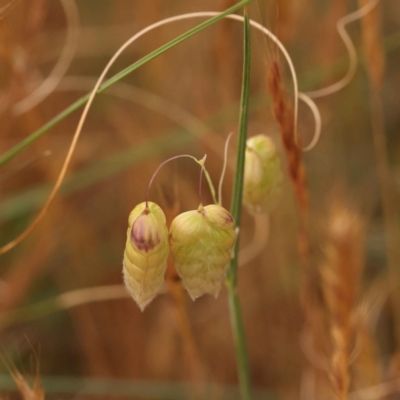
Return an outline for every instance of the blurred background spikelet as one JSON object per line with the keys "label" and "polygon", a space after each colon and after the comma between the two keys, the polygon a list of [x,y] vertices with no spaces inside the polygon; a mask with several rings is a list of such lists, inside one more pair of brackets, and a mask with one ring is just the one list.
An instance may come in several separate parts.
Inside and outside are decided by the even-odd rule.
{"label": "blurred background spikelet", "polygon": [[328,314],[332,346],[330,374],[334,391],[338,400],[347,399],[350,385],[350,370],[349,370],[351,355],[355,347],[355,314],[363,272],[364,260],[365,221],[362,216],[339,197],[332,196],[328,209],[325,221],[326,227],[325,232],[326,242],[323,248],[324,261],[321,267],[322,286]]}

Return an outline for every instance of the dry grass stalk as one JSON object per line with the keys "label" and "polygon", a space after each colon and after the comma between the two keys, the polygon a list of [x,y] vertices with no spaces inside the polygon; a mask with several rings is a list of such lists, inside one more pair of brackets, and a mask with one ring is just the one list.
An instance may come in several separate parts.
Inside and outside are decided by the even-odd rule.
{"label": "dry grass stalk", "polygon": [[302,276],[302,280],[300,290],[300,297],[304,321],[303,329],[304,333],[308,333],[315,337],[319,337],[321,330],[320,324],[324,322],[324,317],[322,311],[320,278],[316,269],[311,268],[310,261],[310,245],[308,231],[308,216],[309,202],[307,189],[305,168],[302,160],[301,149],[297,141],[297,127],[294,123],[294,113],[291,100],[288,95],[285,89],[279,64],[273,60],[267,74],[267,84],[273,103],[273,110],[275,118],[279,125],[281,134],[281,138],[286,155],[289,175],[292,185],[294,189],[299,221],[298,226],[298,250],[301,258]]}
{"label": "dry grass stalk", "polygon": [[45,394],[41,386],[40,379],[39,375],[37,375],[34,382],[32,388],[20,372],[16,369],[10,369],[10,373],[22,396],[23,400],[45,400]]}
{"label": "dry grass stalk", "polygon": [[[357,340],[360,344],[360,352],[354,363],[351,367],[352,382],[351,387],[354,389],[360,389],[377,385],[381,382],[380,371],[377,356],[377,351],[376,344],[367,323],[365,316],[360,318],[359,324],[357,324]],[[380,400],[379,396],[374,400]]]}
{"label": "dry grass stalk", "polygon": [[[173,258],[169,256],[167,269],[165,277],[167,290],[172,298],[178,333],[181,337],[185,361],[191,381],[195,383],[204,383],[206,380],[206,374],[202,364],[201,359],[189,319],[185,303],[187,297],[174,265]],[[172,196],[168,196],[166,190],[159,190],[160,194],[162,207],[165,212],[167,222],[167,226],[170,226],[171,222],[180,213],[180,205],[177,193],[178,191],[176,173],[174,174]],[[191,393],[194,399],[198,397],[194,393]]]}
{"label": "dry grass stalk", "polygon": [[[375,90],[380,90],[384,78],[385,62],[385,56],[380,37],[381,25],[379,8],[375,7],[372,11],[368,13],[361,19],[362,27],[362,37],[369,78],[374,89]],[[371,0],[359,0],[359,4],[360,8],[366,5]]]}
{"label": "dry grass stalk", "polygon": [[[167,278],[166,282],[169,293],[173,302],[174,312],[176,318],[177,330],[182,342],[183,354],[188,371],[189,378],[193,384],[204,384],[206,381],[206,371],[201,362],[201,358],[197,344],[193,334],[193,330],[191,326],[186,305],[187,294],[186,293],[177,274],[167,274],[166,278]],[[191,393],[191,398],[196,399],[201,397],[198,392],[201,391],[196,385]],[[169,259],[168,264],[169,268],[173,263],[172,259]]]}
{"label": "dry grass stalk", "polygon": [[[390,169],[388,153],[387,149],[388,145],[385,133],[384,106],[382,101],[381,92],[385,69],[385,53],[382,45],[381,36],[381,23],[380,8],[378,6],[362,18],[362,34],[368,75],[370,82],[370,101],[372,130],[378,177],[382,201],[382,207],[384,223],[386,249],[388,261],[389,278],[391,283],[399,282],[400,277],[397,271],[397,265],[400,259],[400,254],[398,248],[398,244],[400,240],[396,199],[393,188]],[[400,344],[400,321],[398,316],[400,315],[400,296],[394,292],[391,297],[393,310],[397,344]],[[366,0],[359,0],[360,7],[369,1]]]}
{"label": "dry grass stalk", "polygon": [[281,134],[281,138],[287,158],[288,170],[289,176],[294,189],[299,218],[298,235],[298,248],[302,263],[303,272],[302,285],[300,291],[306,330],[313,330],[313,311],[318,301],[318,286],[317,282],[318,278],[309,267],[309,242],[307,229],[308,209],[308,194],[306,184],[306,177],[305,170],[301,155],[301,150],[297,142],[297,128],[294,123],[294,113],[292,105],[284,86],[280,67],[277,61],[273,61],[267,73],[267,85],[273,102],[272,106],[275,118],[279,125]]}
{"label": "dry grass stalk", "polygon": [[308,195],[306,185],[306,176],[304,167],[301,156],[301,150],[296,141],[296,128],[293,123],[294,119],[293,108],[287,94],[284,86],[280,69],[278,62],[273,61],[269,69],[267,75],[267,85],[273,101],[273,109],[274,115],[280,127],[281,136],[287,158],[289,176],[292,182],[295,192],[299,214],[299,227],[300,233],[299,238],[299,242],[301,254],[306,255],[308,251],[308,244],[306,228],[306,222],[308,210]]}
{"label": "dry grass stalk", "polygon": [[279,0],[277,8],[279,10],[278,21],[278,35],[284,43],[292,39],[295,31],[294,24],[294,18],[297,11],[296,7],[294,7],[293,3],[288,0]]}
{"label": "dry grass stalk", "polygon": [[322,283],[326,305],[330,321],[330,333],[332,344],[331,365],[330,376],[336,397],[340,400],[347,399],[350,382],[349,370],[350,356],[354,340],[354,326],[353,319],[364,261],[363,254],[365,227],[363,218],[344,203],[335,199],[331,204],[327,219],[326,234],[327,238],[324,250],[325,259],[321,269]]}
{"label": "dry grass stalk", "polygon": [[43,389],[42,389],[39,371],[39,363],[36,353],[34,356],[36,360],[35,373],[35,377],[32,388],[24,377],[13,364],[8,361],[2,353],[0,358],[3,363],[9,371],[21,395],[23,400],[45,400],[45,393]]}

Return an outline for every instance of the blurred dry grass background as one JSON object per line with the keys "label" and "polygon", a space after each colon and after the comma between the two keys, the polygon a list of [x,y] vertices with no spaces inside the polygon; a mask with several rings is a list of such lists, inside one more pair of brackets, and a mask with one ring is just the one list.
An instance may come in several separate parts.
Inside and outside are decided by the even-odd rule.
{"label": "blurred dry grass background", "polygon": [[[237,129],[242,65],[242,25],[225,19],[146,65],[96,98],[61,191],[40,226],[22,244],[0,258],[1,351],[24,375],[35,373],[32,355],[36,351],[42,379],[62,377],[46,398],[120,398],[123,385],[150,383],[156,392],[130,392],[129,398],[163,399],[196,398],[197,388],[184,397],[158,382],[211,382],[227,385],[236,384],[236,369],[225,289],[216,300],[207,297],[192,302],[181,288],[171,265],[165,291],[143,312],[117,288],[116,299],[94,302],[53,313],[54,302],[32,308],[28,306],[75,289],[122,284],[121,268],[128,214],[143,199],[150,177],[160,162],[170,156],[186,152],[199,158],[208,153],[207,165],[214,182],[219,181],[225,136]],[[341,373],[350,378],[350,391],[397,379],[400,373],[398,315],[400,260],[394,243],[390,259],[385,244],[385,228],[369,100],[374,71],[368,71],[363,53],[362,26],[356,21],[349,29],[360,55],[360,65],[352,82],[341,92],[317,101],[323,120],[322,138],[313,150],[303,154],[310,200],[309,230],[311,246],[310,269],[322,277],[317,292],[325,299],[312,310],[315,320],[312,329],[302,333],[303,319],[299,298],[301,267],[296,244],[297,222],[295,201],[288,177],[280,199],[270,218],[268,243],[239,273],[239,288],[242,301],[254,386],[265,391],[259,398],[300,399],[334,399]],[[14,105],[42,84],[61,55],[68,29],[62,3],[54,0],[23,0],[13,3],[0,20],[0,151],[5,152],[93,87],[95,79],[118,47],[138,30],[160,19],[187,12],[225,10],[236,1],[93,0],[77,1],[79,35],[70,68],[57,87],[43,102],[19,116]],[[275,31],[287,47],[297,69],[301,89],[310,90],[328,85],[346,72],[348,61],[335,26],[339,18],[359,6],[356,1],[303,0],[298,2],[260,0],[250,8],[250,16]],[[45,200],[58,174],[79,117],[79,111],[62,122],[0,170],[0,241],[5,244],[23,230]],[[382,0],[376,22],[381,19],[381,29],[374,32],[385,53],[386,65],[383,81],[372,84],[382,101],[389,165],[386,175],[394,206],[388,219],[398,228],[397,216],[400,193],[400,97],[400,1]],[[179,212],[197,207],[198,167],[184,158],[162,169],[150,198],[163,206],[170,221]],[[268,133],[277,144],[286,170],[285,156],[270,106],[266,77],[271,45],[254,31],[249,134]],[[156,29],[126,50],[110,71],[115,73],[195,25],[191,20]],[[300,136],[303,143],[310,141],[314,123],[307,107],[300,106]],[[254,219],[245,212],[241,233],[243,248],[253,241]],[[223,195],[225,207],[229,206],[235,152],[231,149]],[[211,399],[236,398],[229,386],[212,390]],[[1,365],[0,391],[9,388],[7,365]],[[378,63],[368,52],[370,66]],[[72,379],[97,378],[90,383]],[[204,191],[206,202],[212,202],[208,191]],[[113,386],[112,379],[125,379]]]}

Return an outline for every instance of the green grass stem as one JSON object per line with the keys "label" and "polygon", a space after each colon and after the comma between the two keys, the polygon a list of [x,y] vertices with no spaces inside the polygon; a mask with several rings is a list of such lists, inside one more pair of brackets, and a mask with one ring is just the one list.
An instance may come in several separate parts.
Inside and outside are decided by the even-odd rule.
{"label": "green grass stem", "polygon": [[[137,380],[121,379],[112,379],[85,377],[67,376],[47,376],[45,375],[40,377],[46,394],[50,397],[69,396],[74,396],[78,393],[82,396],[90,396],[94,398],[112,397],[125,398],[130,399],[135,398],[157,400],[187,400],[193,391],[193,383],[174,381]],[[233,385],[222,385],[218,383],[209,383],[205,386],[198,386],[200,390],[205,393],[201,400],[213,399],[217,395],[218,399],[223,400],[240,400],[240,394],[238,388]],[[262,388],[255,389],[255,400],[279,400],[278,394],[274,391]],[[18,390],[14,381],[9,375],[0,374],[0,391],[16,391]],[[31,385],[35,377],[29,375],[27,378]]]}
{"label": "green grass stem", "polygon": [[[231,213],[235,220],[236,228],[240,229],[244,176],[245,154],[247,134],[249,108],[250,88],[251,50],[250,29],[249,18],[247,8],[245,8],[244,33],[244,45],[243,68],[242,86],[240,110],[238,145],[235,177],[233,191],[231,207]],[[229,302],[232,328],[235,342],[239,381],[242,400],[251,400],[252,398],[250,371],[247,350],[244,326],[241,311],[241,307],[237,289],[239,234],[234,249],[234,256],[229,266],[227,278],[227,285],[229,296]]]}

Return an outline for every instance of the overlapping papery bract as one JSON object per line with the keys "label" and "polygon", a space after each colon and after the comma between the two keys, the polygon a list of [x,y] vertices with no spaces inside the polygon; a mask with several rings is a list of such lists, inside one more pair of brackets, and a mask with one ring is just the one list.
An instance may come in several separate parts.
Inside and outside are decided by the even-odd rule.
{"label": "overlapping papery bract", "polygon": [[148,202],[147,208],[145,201],[135,207],[129,216],[129,224],[127,232],[127,239],[123,262],[123,273],[125,284],[127,289],[142,311],[154,298],[163,284],[165,271],[167,266],[167,258],[169,253],[168,238],[168,230],[166,226],[166,219],[163,211],[156,203]]}
{"label": "overlapping papery bract", "polygon": [[275,145],[269,137],[262,133],[247,140],[246,146],[243,200],[244,205],[253,213],[264,213],[270,211],[276,202],[281,188],[282,174],[280,160],[277,154]]}
{"label": "overlapping papery bract", "polygon": [[177,271],[182,280],[184,286],[193,300],[205,294],[210,294],[217,297],[225,277],[231,254],[236,238],[234,226],[234,219],[228,211],[219,205],[209,205],[204,207],[200,205],[199,209],[186,212],[179,215],[173,220],[170,229],[170,245],[172,254],[174,258]]}

